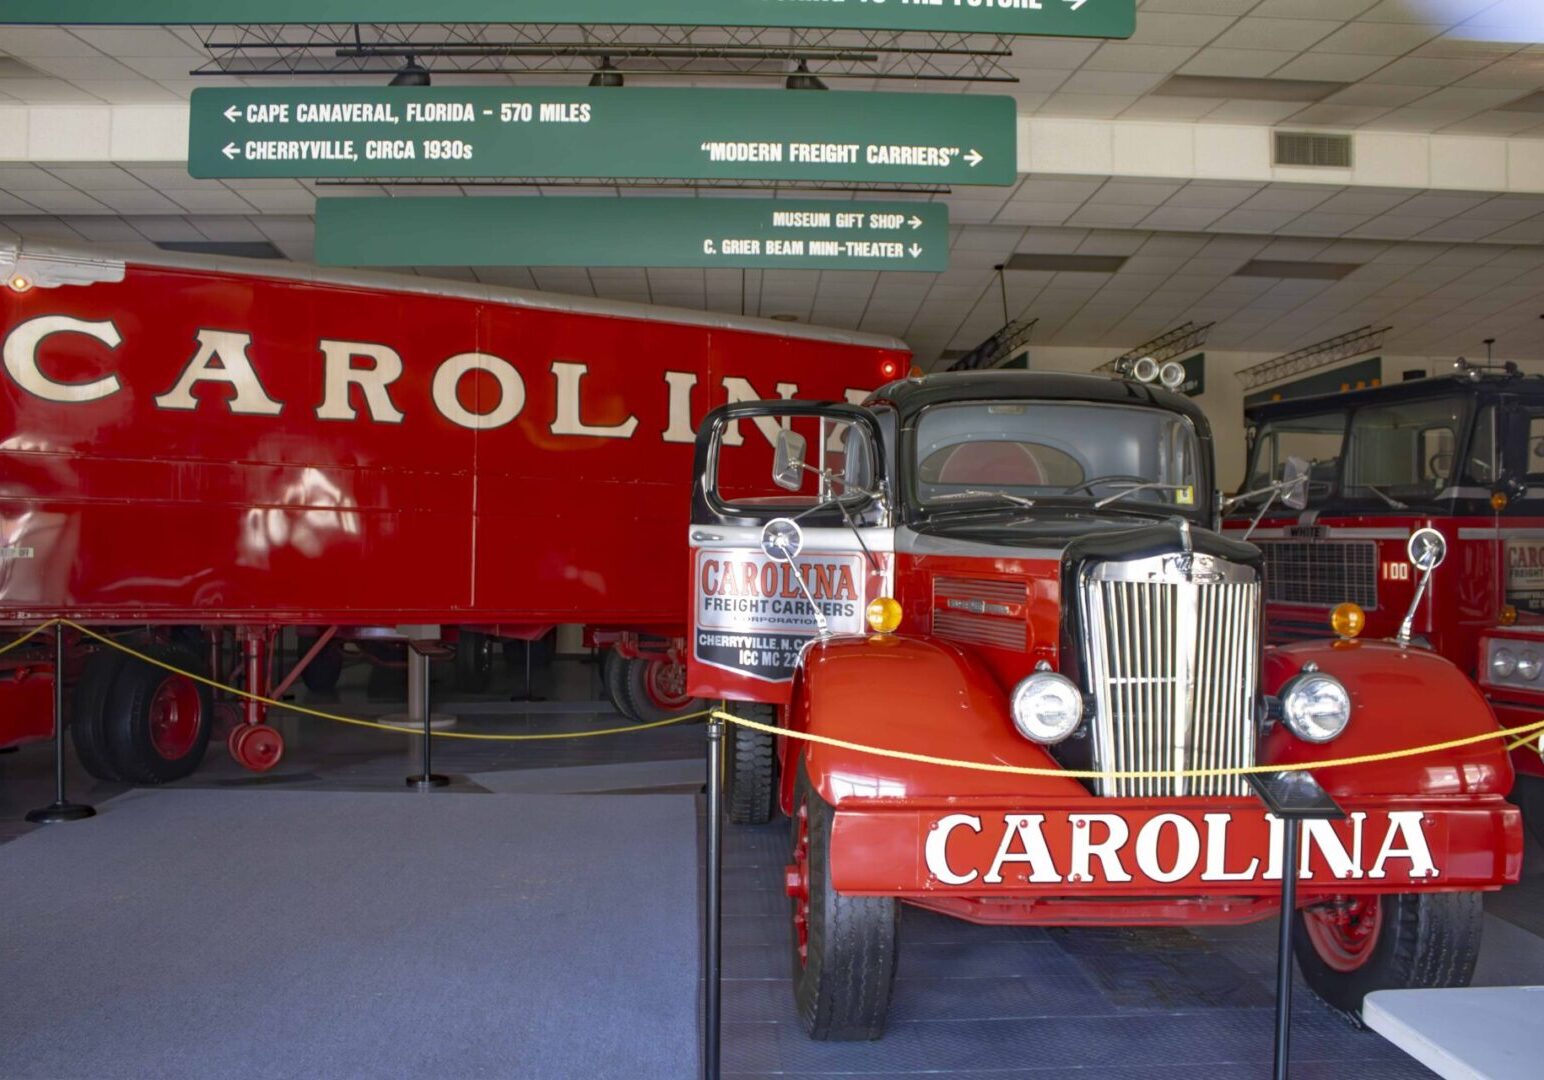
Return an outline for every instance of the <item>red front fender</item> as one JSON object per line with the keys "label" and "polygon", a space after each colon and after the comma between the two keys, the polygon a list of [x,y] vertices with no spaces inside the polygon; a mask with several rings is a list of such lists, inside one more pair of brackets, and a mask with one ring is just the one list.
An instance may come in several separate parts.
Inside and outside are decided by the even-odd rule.
{"label": "red front fender", "polygon": [[[1421,648],[1401,648],[1383,641],[1307,642],[1266,650],[1262,675],[1266,692],[1274,695],[1310,661],[1341,681],[1350,693],[1353,709],[1349,725],[1342,737],[1322,746],[1304,742],[1278,724],[1263,743],[1262,762],[1301,763],[1387,752],[1467,737],[1497,730],[1497,719],[1475,685],[1448,660]],[[1513,784],[1513,772],[1501,738],[1408,758],[1315,771],[1315,777],[1335,796],[1403,795],[1506,794]]]}
{"label": "red front fender", "polygon": [[[865,745],[955,759],[1040,768],[1059,767],[1043,749],[1020,736],[1011,723],[1006,695],[986,668],[964,650],[935,639],[878,635],[835,638],[809,646],[797,673],[786,721],[791,730],[811,732]],[[1087,792],[1075,779],[1026,777],[970,771],[887,758],[789,739],[784,758],[782,799],[785,810],[791,807],[794,764],[802,760],[814,789],[835,806],[847,797],[932,798],[1011,795],[1020,798],[1087,798]]]}

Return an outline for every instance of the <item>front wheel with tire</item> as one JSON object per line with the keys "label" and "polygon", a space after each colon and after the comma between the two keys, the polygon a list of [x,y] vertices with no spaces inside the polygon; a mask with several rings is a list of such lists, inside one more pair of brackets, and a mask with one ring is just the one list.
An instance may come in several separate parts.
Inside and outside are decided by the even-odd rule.
{"label": "front wheel with tire", "polygon": [[607,650],[602,659],[601,673],[604,690],[614,709],[626,719],[637,722],[638,718],[633,712],[627,689],[627,681],[629,661],[614,648]]}
{"label": "front wheel with tire", "polygon": [[796,1011],[806,1032],[815,1040],[844,1041],[874,1040],[883,1034],[895,973],[897,950],[898,902],[891,898],[841,896],[831,884],[830,847],[834,810],[814,789],[800,766],[791,821],[791,859],[785,871],[785,888],[791,900],[793,923],[793,969]]}
{"label": "front wheel with tire", "polygon": [[1480,894],[1470,893],[1417,893],[1344,897],[1307,907],[1296,913],[1295,953],[1305,980],[1319,997],[1360,1024],[1362,1003],[1365,995],[1376,990],[1463,987],[1470,983],[1479,951],[1483,911]]}
{"label": "front wheel with tire", "polygon": [[[125,782],[152,785],[170,782],[188,776],[203,758],[209,740],[213,714],[212,697],[209,687],[174,671],[136,659],[129,659],[117,676],[108,700],[104,723],[109,760]],[[175,646],[149,645],[142,650],[146,656],[177,670],[203,674],[201,658]]]}
{"label": "front wheel with tire", "polygon": [[[728,766],[726,792],[729,820],[735,824],[765,824],[773,819],[777,810],[776,790],[777,766],[774,736],[730,722],[728,736]],[[776,705],[756,702],[733,702],[728,705],[728,712],[768,725],[776,725]]]}

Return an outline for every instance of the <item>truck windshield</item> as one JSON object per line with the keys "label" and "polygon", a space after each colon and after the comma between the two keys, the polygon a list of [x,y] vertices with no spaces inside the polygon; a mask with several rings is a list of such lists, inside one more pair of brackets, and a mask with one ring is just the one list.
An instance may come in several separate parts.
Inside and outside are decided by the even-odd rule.
{"label": "truck windshield", "polygon": [[1336,497],[1368,501],[1401,510],[1411,502],[1433,499],[1453,482],[1456,466],[1461,464],[1457,450],[1471,408],[1467,398],[1458,396],[1368,405],[1352,411],[1340,411],[1266,422],[1258,432],[1246,489],[1258,488],[1280,479],[1286,458],[1297,455],[1310,461],[1309,505],[1317,505]]}
{"label": "truck windshield", "polygon": [[1040,502],[1068,500],[1092,504],[1129,492],[1111,507],[1166,512],[1197,507],[1198,448],[1194,429],[1185,417],[1162,409],[1069,402],[987,402],[938,405],[923,411],[917,424],[915,464],[919,502],[930,510],[973,508],[977,505],[1013,508],[1003,494]]}

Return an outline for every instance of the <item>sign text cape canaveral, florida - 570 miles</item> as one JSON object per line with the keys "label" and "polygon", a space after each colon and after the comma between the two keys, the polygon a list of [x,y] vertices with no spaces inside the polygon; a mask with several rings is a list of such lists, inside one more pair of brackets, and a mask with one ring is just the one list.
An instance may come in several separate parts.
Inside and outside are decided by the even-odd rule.
{"label": "sign text cape canaveral, florida - 570 miles", "polygon": [[192,93],[188,159],[189,174],[201,178],[266,178],[571,177],[873,181],[962,185],[1008,185],[1017,176],[1015,100],[1006,96],[674,88],[442,87],[287,87],[283,88],[199,88]]}

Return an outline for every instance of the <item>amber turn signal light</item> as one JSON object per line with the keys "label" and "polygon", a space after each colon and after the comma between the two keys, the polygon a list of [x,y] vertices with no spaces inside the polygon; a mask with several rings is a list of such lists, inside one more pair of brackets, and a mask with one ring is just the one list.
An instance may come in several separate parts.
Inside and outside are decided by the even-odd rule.
{"label": "amber turn signal light", "polygon": [[1517,622],[1518,614],[1516,607],[1510,604],[1503,604],[1500,610],[1498,620],[1501,626],[1512,626]]}
{"label": "amber turn signal light", "polygon": [[866,618],[869,626],[878,633],[887,634],[897,629],[902,620],[902,607],[895,599],[881,596],[871,601],[866,608]]}
{"label": "amber turn signal light", "polygon": [[1492,493],[1489,500],[1493,511],[1500,512],[1506,509],[1509,502],[1508,497],[1505,492],[1499,490]]}
{"label": "amber turn signal light", "polygon": [[1331,627],[1340,637],[1348,639],[1356,638],[1365,628],[1365,612],[1360,606],[1352,602],[1347,602],[1339,605],[1333,609],[1330,619]]}

